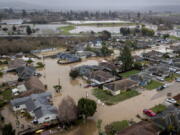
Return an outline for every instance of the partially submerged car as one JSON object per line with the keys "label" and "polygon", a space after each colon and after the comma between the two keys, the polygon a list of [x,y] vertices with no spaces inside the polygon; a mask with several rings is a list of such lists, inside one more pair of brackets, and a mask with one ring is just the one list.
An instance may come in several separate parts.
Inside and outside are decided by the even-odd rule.
{"label": "partially submerged car", "polygon": [[150,117],[152,117],[156,116],[156,113],[149,109],[144,109],[143,112],[144,114]]}
{"label": "partially submerged car", "polygon": [[173,104],[176,104],[178,102],[173,98],[168,98],[167,97],[166,102]]}

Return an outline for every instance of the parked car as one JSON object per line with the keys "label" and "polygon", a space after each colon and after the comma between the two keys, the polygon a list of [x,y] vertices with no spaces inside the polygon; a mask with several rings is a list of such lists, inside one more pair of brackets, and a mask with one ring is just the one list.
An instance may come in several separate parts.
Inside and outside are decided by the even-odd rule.
{"label": "parked car", "polygon": [[166,88],[170,85],[168,84],[164,84],[163,87]]}
{"label": "parked car", "polygon": [[163,86],[161,86],[157,88],[157,91],[160,91],[166,88]]}
{"label": "parked car", "polygon": [[177,71],[176,74],[180,74],[180,71]]}
{"label": "parked car", "polygon": [[176,82],[180,82],[180,78],[176,78]]}
{"label": "parked car", "polygon": [[160,81],[164,81],[164,78],[160,77],[156,77],[156,79]]}
{"label": "parked car", "polygon": [[156,116],[156,113],[149,109],[144,109],[143,112],[144,114],[150,117],[152,117]]}
{"label": "parked car", "polygon": [[176,104],[178,102],[174,99],[172,98],[168,98],[167,97],[166,102],[173,104]]}
{"label": "parked car", "polygon": [[169,68],[170,71],[175,72],[176,72],[176,69],[174,68]]}
{"label": "parked car", "polygon": [[84,87],[84,88],[88,88],[92,86],[89,84],[85,86]]}
{"label": "parked car", "polygon": [[36,73],[38,72],[34,73],[34,76],[41,77],[43,75],[40,73]]}

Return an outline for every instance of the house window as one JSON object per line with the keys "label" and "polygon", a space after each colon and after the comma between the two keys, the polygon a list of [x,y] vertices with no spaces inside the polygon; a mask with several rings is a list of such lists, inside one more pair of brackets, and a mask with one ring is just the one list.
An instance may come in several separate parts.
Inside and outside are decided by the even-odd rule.
{"label": "house window", "polygon": [[17,108],[21,107],[19,106],[19,105],[15,107]]}

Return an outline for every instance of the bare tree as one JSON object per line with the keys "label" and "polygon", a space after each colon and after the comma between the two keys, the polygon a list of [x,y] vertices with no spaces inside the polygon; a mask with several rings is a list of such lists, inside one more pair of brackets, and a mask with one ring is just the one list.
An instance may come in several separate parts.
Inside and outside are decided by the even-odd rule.
{"label": "bare tree", "polygon": [[78,115],[77,107],[74,100],[73,101],[72,97],[68,96],[64,98],[59,106],[58,110],[59,118],[60,122],[69,124],[70,123],[77,119]]}

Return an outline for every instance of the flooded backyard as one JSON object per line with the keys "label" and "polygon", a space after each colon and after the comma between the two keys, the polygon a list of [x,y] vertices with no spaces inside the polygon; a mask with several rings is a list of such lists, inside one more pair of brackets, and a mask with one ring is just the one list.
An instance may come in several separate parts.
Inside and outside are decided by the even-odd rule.
{"label": "flooded backyard", "polygon": [[[135,116],[138,114],[143,116],[142,110],[147,108],[147,109],[159,104],[163,102],[166,98],[166,94],[159,95],[159,93],[155,90],[142,90],[140,95],[118,103],[114,105],[110,106],[99,104],[97,106],[97,111],[94,116],[83,123],[73,128],[66,132],[62,133],[58,133],[55,135],[97,135],[98,131],[96,127],[96,123],[98,120],[102,120],[102,125],[103,127],[108,124],[114,121],[128,120],[132,120],[137,122],[140,120]],[[38,70],[42,75],[40,79],[43,83],[47,85],[47,91],[51,92],[53,97],[53,102],[56,107],[60,104],[61,100],[68,95],[72,97],[75,101],[77,103],[80,98],[88,96],[88,98],[95,100],[97,103],[97,99],[92,93],[92,88],[83,88],[87,85],[86,81],[79,78],[72,80],[69,75],[70,70],[75,67],[83,65],[99,65],[97,64],[105,59],[103,58],[92,58],[76,63],[72,64],[64,65],[57,64],[57,59],[47,58],[43,60],[36,60],[42,62],[46,65],[44,69]],[[2,113],[7,120],[6,123],[11,122],[16,127],[16,116],[13,115],[8,106],[3,109]],[[0,81],[17,79],[17,76],[10,74],[6,74]],[[55,93],[54,86],[59,84],[59,82],[62,87],[62,91],[59,93]],[[52,52],[42,53],[38,55],[41,57],[47,55],[52,54]],[[162,47],[155,47],[154,49],[158,50],[166,51],[165,47],[162,49]],[[140,54],[142,50],[134,52],[134,54]],[[169,90],[173,89],[174,91],[176,88],[170,86]],[[62,51],[61,49],[58,51]]]}
{"label": "flooded backyard", "polygon": [[[79,126],[64,135],[85,135],[82,133],[90,133],[87,135],[97,135],[96,122],[96,121],[100,119],[103,120],[103,126],[110,123],[114,121],[123,120],[129,120],[140,121],[136,117],[137,114],[143,115],[142,110],[146,108],[150,108],[164,101],[164,100],[166,96],[161,97],[159,98],[153,99],[151,98],[157,94],[156,90],[151,90],[153,91],[142,91],[141,95],[132,98],[124,101],[112,106],[110,106],[98,104],[97,112],[95,114],[92,118],[92,121],[88,121],[85,123]],[[97,100],[92,94],[92,88],[84,88],[85,84],[87,83],[83,80],[79,78],[75,80],[71,80],[69,76],[69,71],[73,68],[77,66],[84,65],[97,65],[99,61],[101,61],[104,59],[90,59],[83,61],[80,63],[73,64],[67,65],[61,65],[57,64],[57,60],[55,59],[45,59],[44,62],[46,65],[45,69],[40,72],[44,75],[40,78],[43,82],[43,83],[48,85],[48,91],[52,92],[53,96],[54,106],[58,106],[63,98],[64,97],[68,95],[72,97],[76,102],[81,98],[86,96],[88,92],[88,97],[97,101]],[[62,90],[61,94],[57,94],[54,90],[53,86],[58,84],[58,83],[60,79],[60,83],[62,86]]]}

